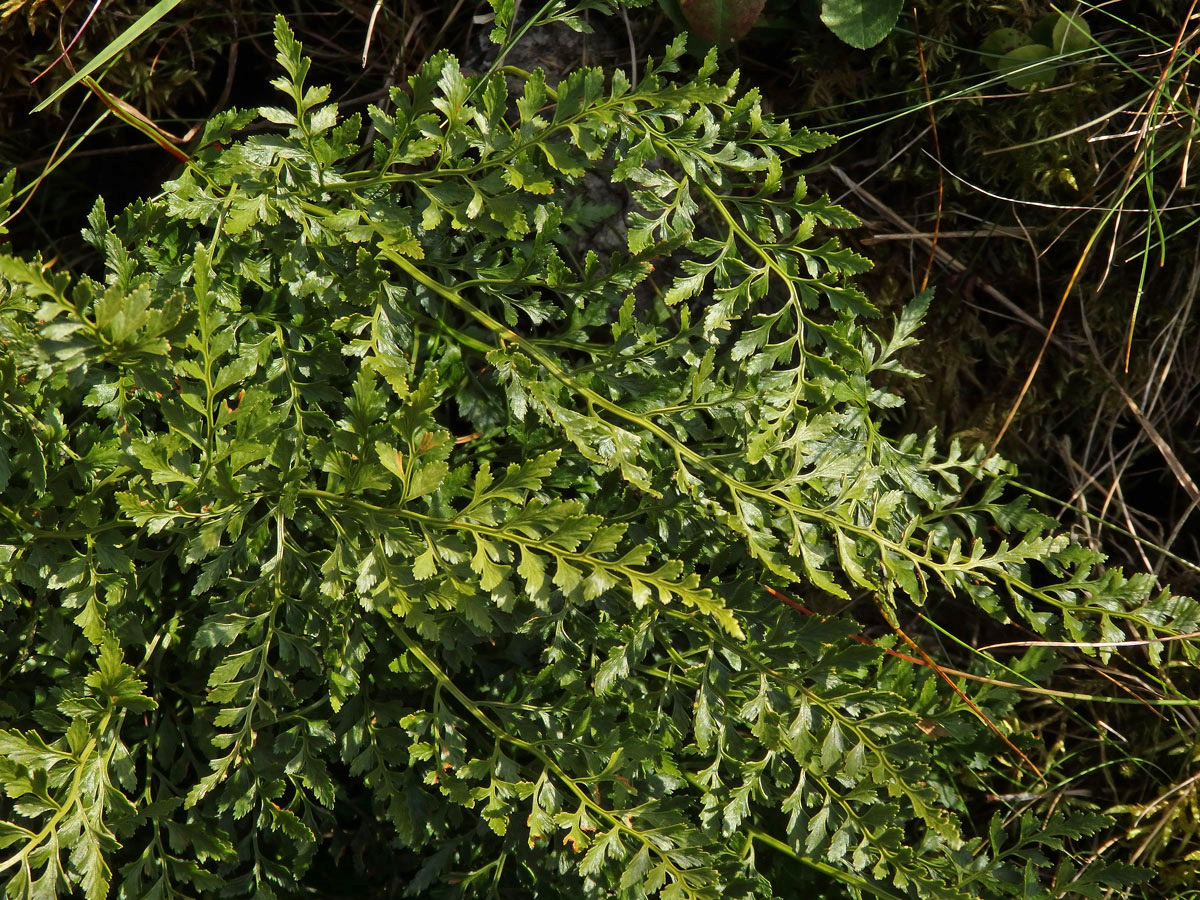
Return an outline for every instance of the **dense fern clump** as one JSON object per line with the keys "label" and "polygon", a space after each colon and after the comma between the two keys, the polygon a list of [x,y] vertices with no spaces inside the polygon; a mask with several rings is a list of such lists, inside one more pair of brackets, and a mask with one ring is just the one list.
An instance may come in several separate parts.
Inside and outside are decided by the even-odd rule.
{"label": "dense fern clump", "polygon": [[[928,299],[920,296],[889,327],[867,328],[877,310],[848,279],[868,264],[829,235],[856,220],[825,198],[812,198],[787,162],[830,141],[766,117],[755,93],[715,79],[715,56],[691,79],[674,81],[681,40],[634,85],[620,72],[578,71],[552,88],[538,71],[464,77],[453,56],[438,54],[369,123],[339,118],[282,19],[275,29],[286,105],[219,116],[187,170],[158,197],[110,218],[98,204],[86,234],[105,259],[103,276],[70,278],[42,261],[0,256],[0,659],[0,855],[7,897],[427,896],[736,898],[816,895],[819,883],[884,897],[1093,897],[1142,877],[1138,869],[1079,856],[1107,819],[1081,800],[1010,810],[994,795],[1043,789],[1025,756],[1037,735],[996,736],[935,673],[863,640],[849,616],[805,616],[778,596],[843,598],[899,627],[901,612],[949,598],[1056,640],[1104,641],[1196,631],[1198,605],[1102,566],[1008,488],[1003,463],[912,436],[896,441],[878,427]],[[1011,729],[1016,683],[1037,683],[1051,666],[1036,648],[1003,669],[980,658],[980,673],[1007,681],[974,692],[975,710]],[[621,211],[597,202],[584,177],[599,172],[628,200],[626,251],[600,259],[588,235]],[[280,127],[234,138],[259,116]]]}

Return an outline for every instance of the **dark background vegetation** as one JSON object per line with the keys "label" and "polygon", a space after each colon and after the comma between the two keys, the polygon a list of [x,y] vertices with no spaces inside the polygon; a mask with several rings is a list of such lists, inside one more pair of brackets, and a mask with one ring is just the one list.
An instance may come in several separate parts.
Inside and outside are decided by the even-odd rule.
{"label": "dark background vegetation", "polygon": [[[722,59],[765,95],[774,111],[844,138],[811,169],[809,180],[863,218],[865,226],[847,238],[877,263],[865,286],[882,309],[895,310],[927,282],[938,292],[929,325],[908,363],[928,376],[904,387],[911,399],[894,424],[898,432],[936,428],[967,443],[995,443],[1075,534],[1129,568],[1149,568],[1185,594],[1199,589],[1196,466],[1200,442],[1200,351],[1194,306],[1199,286],[1197,204],[1200,75],[1192,66],[1200,31],[1194,3],[1160,1],[1065,6],[1084,15],[1095,38],[1094,49],[1057,63],[1052,84],[1016,91],[989,68],[978,47],[994,28],[1033,29],[1052,6],[1031,0],[920,0],[905,8],[896,31],[876,48],[854,51],[820,25],[817,0],[770,0],[758,26]],[[378,103],[437,47],[449,47],[470,71],[486,63],[488,7],[477,1],[236,0],[228,4],[183,3],[133,45],[105,74],[102,84],[191,148],[206,117],[228,106],[253,107],[270,97],[272,18],[284,13],[315,63],[310,83],[330,82],[344,110]],[[94,4],[80,0],[0,0],[0,171],[16,167],[20,187],[41,180],[10,225],[13,246],[76,266],[89,264],[78,232],[98,192],[113,211],[178,174],[178,163],[77,86],[44,114],[30,109],[140,16],[149,4],[115,0]],[[1159,864],[1162,896],[1183,896],[1197,878],[1197,769],[1196,724],[1189,714],[1126,707],[1106,722],[1157,775],[1105,768],[1096,781],[1124,803],[1122,823],[1139,862]],[[671,9],[654,5],[611,18],[594,17],[596,36],[533,35],[519,66],[543,65],[558,75],[581,63],[638,68],[679,31]],[[1046,734],[1071,728],[1061,706],[1047,706]],[[1168,668],[1154,678],[1191,677]],[[54,62],[78,34],[68,59]]]}

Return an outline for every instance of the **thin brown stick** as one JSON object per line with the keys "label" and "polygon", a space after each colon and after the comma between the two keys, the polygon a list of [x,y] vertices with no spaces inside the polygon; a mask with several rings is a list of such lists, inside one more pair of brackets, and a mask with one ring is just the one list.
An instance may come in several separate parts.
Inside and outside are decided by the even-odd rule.
{"label": "thin brown stick", "polygon": [[1024,752],[1019,749],[965,693],[952,679],[949,672],[942,667],[922,648],[897,625],[889,622],[889,626],[901,637],[910,648],[924,659],[926,663],[975,714],[988,728],[1034,772],[1043,783],[1048,783],[1045,775]]}
{"label": "thin brown stick", "polygon": [[[1099,702],[1135,702],[1160,715],[1154,708],[1155,704],[1137,696],[1127,687],[1118,683],[1101,670],[1095,670],[1121,690],[1130,695],[1129,700],[1120,700],[1081,693],[1021,684],[979,675],[954,668],[943,666],[931,660],[927,661],[886,647],[880,648],[876,642],[862,635],[854,634],[849,638],[860,643],[880,649],[887,655],[917,665],[936,668],[949,675],[983,684],[1041,696],[1072,700]],[[762,584],[767,593],[789,606],[806,615],[825,621],[827,617],[821,615],[770,586]],[[1158,700],[1158,705],[1183,706],[1200,706],[1200,700]]]}

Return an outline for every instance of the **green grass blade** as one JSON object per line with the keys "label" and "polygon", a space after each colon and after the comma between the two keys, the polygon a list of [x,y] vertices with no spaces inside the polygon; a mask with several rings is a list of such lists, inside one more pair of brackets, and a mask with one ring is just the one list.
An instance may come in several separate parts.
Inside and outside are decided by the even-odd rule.
{"label": "green grass blade", "polygon": [[162,0],[148,11],[49,96],[33,109],[34,114],[44,110],[65,92],[101,66],[113,58],[173,9],[180,4],[183,0]]}

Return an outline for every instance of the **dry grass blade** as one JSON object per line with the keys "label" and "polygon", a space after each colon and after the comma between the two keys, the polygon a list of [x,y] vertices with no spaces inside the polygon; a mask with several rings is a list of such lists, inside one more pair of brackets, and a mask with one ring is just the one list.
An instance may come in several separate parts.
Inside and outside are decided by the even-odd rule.
{"label": "dry grass blade", "polygon": [[[852,193],[905,232],[907,236],[926,245],[937,260],[955,273],[967,272],[968,267],[942,247],[933,245],[932,235],[926,235],[902,217],[881,200],[854,180],[844,171],[836,165],[830,165],[829,169]],[[999,290],[989,283],[981,282],[980,288],[1012,314],[1025,324],[1044,334],[1046,330],[1045,326]]]}
{"label": "dry grass blade", "polygon": [[366,68],[377,19],[383,5],[383,0],[376,0],[370,16],[362,53],[361,63],[363,68]]}
{"label": "dry grass blade", "polygon": [[84,32],[104,0],[94,0],[93,4],[82,24],[78,28],[75,35],[63,49],[58,57],[45,69],[32,79],[31,83],[35,83],[52,70],[61,62],[68,57],[69,53]]}
{"label": "dry grass blade", "polygon": [[1045,337],[1017,397],[1010,408],[1000,428],[988,448],[988,456],[993,455],[1012,423],[1037,374],[1047,349],[1054,337],[1054,333],[1066,303],[1084,267],[1099,234],[1098,230],[1092,233],[1084,248],[1061,296],[1049,325],[1044,328]]}

